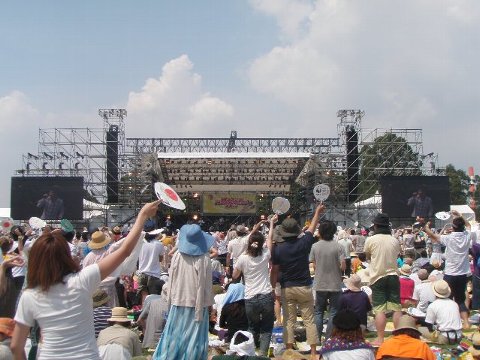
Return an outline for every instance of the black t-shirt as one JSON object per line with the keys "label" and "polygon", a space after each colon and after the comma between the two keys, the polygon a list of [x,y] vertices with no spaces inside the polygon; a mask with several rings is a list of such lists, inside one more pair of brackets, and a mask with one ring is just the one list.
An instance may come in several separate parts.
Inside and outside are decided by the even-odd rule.
{"label": "black t-shirt", "polygon": [[273,249],[272,259],[273,265],[279,265],[281,274],[280,283],[282,288],[298,286],[308,286],[312,285],[312,281],[309,268],[309,256],[311,248],[314,242],[314,238],[313,234],[307,231],[301,237],[295,238],[288,238],[283,242],[276,243]]}

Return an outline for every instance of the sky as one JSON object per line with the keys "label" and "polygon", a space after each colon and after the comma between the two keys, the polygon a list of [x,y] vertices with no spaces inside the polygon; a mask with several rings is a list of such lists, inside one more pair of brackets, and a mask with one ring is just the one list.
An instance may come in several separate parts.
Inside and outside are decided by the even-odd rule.
{"label": "sky", "polygon": [[0,207],[10,207],[10,178],[22,165],[22,154],[37,152],[39,128],[101,127],[103,123],[97,114],[99,108],[126,108],[128,113],[126,123],[126,137],[228,137],[231,130],[236,130],[239,137],[336,137],[338,120],[336,114],[339,109],[360,109],[365,111],[362,128],[422,128],[424,153],[435,152],[441,165],[453,164],[459,169],[474,166],[480,174],[479,162],[480,148],[476,144],[480,129],[475,110],[480,101],[480,2],[475,0],[316,0],[191,0],[164,1],[154,0],[130,1],[122,0],[42,1],[0,2],[0,147],[4,156],[0,182]]}

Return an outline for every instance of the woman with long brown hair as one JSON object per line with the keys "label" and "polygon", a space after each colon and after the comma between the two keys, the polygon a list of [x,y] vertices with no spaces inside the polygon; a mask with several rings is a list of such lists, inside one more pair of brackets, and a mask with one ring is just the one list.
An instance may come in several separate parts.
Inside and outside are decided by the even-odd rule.
{"label": "woman with long brown hair", "polygon": [[15,359],[25,359],[24,346],[31,327],[37,322],[41,329],[43,341],[39,359],[99,359],[94,333],[93,318],[92,295],[101,281],[116,269],[128,256],[132,251],[140,238],[144,222],[156,213],[160,200],[147,204],[141,209],[134,225],[121,247],[98,262],[81,270],[70,254],[70,250],[67,242],[60,231],[47,231],[35,241],[31,248],[29,258],[29,270],[27,276],[27,288],[21,296],[15,318],[16,324],[12,340],[11,346]]}

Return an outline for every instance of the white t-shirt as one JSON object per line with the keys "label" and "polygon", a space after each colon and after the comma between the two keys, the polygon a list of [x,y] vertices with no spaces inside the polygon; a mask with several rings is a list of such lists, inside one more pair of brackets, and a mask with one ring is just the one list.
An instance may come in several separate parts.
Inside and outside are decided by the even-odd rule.
{"label": "white t-shirt", "polygon": [[453,232],[448,235],[442,235],[440,238],[440,242],[446,247],[445,252],[445,269],[444,271],[445,275],[458,275],[471,274],[468,255],[470,246],[471,246],[469,233],[465,232]]}
{"label": "white t-shirt", "polygon": [[247,248],[249,235],[241,237],[238,237],[234,239],[229,242],[227,248],[228,248],[228,252],[233,260],[233,265],[236,262],[240,255],[244,253]]}
{"label": "white t-shirt", "polygon": [[433,294],[432,284],[429,280],[415,285],[413,294],[412,299],[418,301],[417,308],[424,313],[426,313],[428,305],[433,302],[437,299],[434,293]]}
{"label": "white t-shirt", "polygon": [[149,242],[145,241],[144,242],[141,249],[139,259],[139,271],[142,273],[159,278],[162,271],[161,264],[159,259],[164,253],[164,247],[160,241],[154,239]]}
{"label": "white t-shirt", "polygon": [[375,360],[374,352],[370,349],[353,349],[355,350],[335,351],[329,352],[322,355],[322,359],[327,360]]}
{"label": "white t-shirt", "polygon": [[428,306],[425,321],[431,324],[436,324],[439,331],[450,331],[454,330],[457,331],[462,329],[462,325],[458,304],[452,300],[447,298],[448,299],[438,299],[436,300]]}
{"label": "white t-shirt", "polygon": [[261,255],[254,257],[247,254],[241,254],[234,266],[237,269],[243,273],[245,282],[245,299],[249,299],[259,294],[265,294],[273,292],[270,282],[269,271],[268,265],[271,257],[270,250],[264,248]]}
{"label": "white t-shirt", "polygon": [[92,297],[93,292],[97,289],[100,282],[100,273],[98,265],[94,264],[85,268],[78,273],[67,275],[62,283],[55,284],[46,292],[36,289],[26,289],[21,295],[15,317],[15,321],[30,327],[37,321],[42,330],[43,344],[40,354],[39,359],[99,359],[98,351],[95,338],[94,329]]}

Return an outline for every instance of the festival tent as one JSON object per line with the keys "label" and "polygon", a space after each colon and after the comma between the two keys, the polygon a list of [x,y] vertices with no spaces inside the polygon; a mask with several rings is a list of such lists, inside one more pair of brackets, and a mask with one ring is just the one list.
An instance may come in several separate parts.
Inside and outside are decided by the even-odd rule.
{"label": "festival tent", "polygon": [[451,205],[450,208],[451,211],[454,210],[458,211],[464,218],[466,220],[470,222],[475,221],[475,212],[467,205]]}

